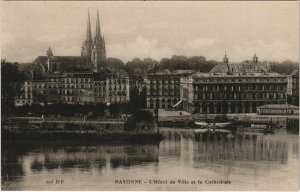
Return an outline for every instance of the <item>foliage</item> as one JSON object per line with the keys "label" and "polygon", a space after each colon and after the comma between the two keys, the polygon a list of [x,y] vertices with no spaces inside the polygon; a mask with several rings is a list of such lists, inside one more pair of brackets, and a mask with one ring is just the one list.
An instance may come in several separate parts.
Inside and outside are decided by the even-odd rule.
{"label": "foliage", "polygon": [[138,110],[146,108],[146,89],[144,86],[141,92],[137,86],[132,86],[130,90],[130,100],[129,105],[128,107],[130,112],[133,113]]}
{"label": "foliage", "polygon": [[125,130],[128,131],[136,130],[138,128],[137,125],[137,124],[142,123],[151,127],[152,128],[154,128],[154,117],[152,112],[147,110],[138,110],[134,112],[132,116],[128,118],[128,119],[124,126]]}
{"label": "foliage", "polygon": [[189,57],[189,58],[185,56],[177,56],[175,55],[170,58],[162,58],[159,64],[159,69],[181,70],[194,70],[204,72],[209,72],[212,68],[218,64],[218,62],[214,61],[207,61],[205,57],[201,56],[197,56]]}
{"label": "foliage", "polygon": [[133,59],[133,60],[126,63],[125,68],[125,69],[131,78],[132,79],[138,81],[142,81],[143,77],[148,73],[146,72],[151,72],[156,71],[161,69],[178,70],[195,70],[203,72],[208,72],[220,62],[212,61],[207,61],[205,57],[201,56],[196,56],[190,57],[174,55],[170,58],[163,58],[158,62],[150,58],[146,58],[142,60],[138,58]]}
{"label": "foliage", "polygon": [[30,105],[32,106],[27,105],[20,107],[18,107],[14,108],[14,115],[19,116],[29,116],[27,115],[35,116],[39,116],[43,115],[50,116],[57,116],[57,115],[65,117],[69,117],[88,116],[89,119],[91,119],[99,117],[107,117],[107,113],[109,117],[110,116],[116,117],[121,113],[125,113],[127,110],[127,103],[116,103],[109,106],[108,106],[104,104],[87,104],[83,105],[77,104],[52,104],[43,106],[36,104]]}
{"label": "foliage", "polygon": [[122,69],[124,66],[124,62],[122,60],[115,58],[107,58],[106,61],[106,67],[111,68],[117,68]]}
{"label": "foliage", "polygon": [[146,74],[147,74],[148,70],[152,68],[153,66],[157,64],[157,61],[154,60],[150,58],[146,58],[142,60],[138,58],[135,58],[131,61],[127,62],[124,68],[125,70],[129,75],[130,79],[131,79],[135,82],[143,82],[143,79]]}
{"label": "foliage", "polygon": [[18,63],[14,63],[6,62],[6,60],[1,60],[1,114],[2,116],[11,115],[14,104],[14,100],[15,96],[19,95],[21,90],[21,84],[24,80],[24,74],[18,70]]}
{"label": "foliage", "polygon": [[283,74],[290,74],[295,70],[299,70],[299,63],[288,61],[290,60],[286,60],[281,63],[277,62],[270,62],[271,71]]}

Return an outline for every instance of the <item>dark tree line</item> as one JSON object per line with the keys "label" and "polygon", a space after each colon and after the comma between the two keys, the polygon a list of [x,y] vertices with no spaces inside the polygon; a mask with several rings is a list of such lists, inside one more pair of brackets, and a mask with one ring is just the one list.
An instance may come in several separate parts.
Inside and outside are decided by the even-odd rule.
{"label": "dark tree line", "polygon": [[89,118],[106,117],[116,117],[122,113],[127,113],[128,111],[128,103],[115,103],[108,105],[100,103],[101,104],[86,104],[82,105],[78,104],[64,104],[61,103],[57,104],[51,104],[43,106],[42,106],[38,104],[32,104],[31,106],[27,105],[21,107],[13,108],[14,109],[13,114],[17,116],[39,116],[43,115],[48,116],[54,116],[71,117],[88,116]]}
{"label": "dark tree line", "polygon": [[164,58],[159,61],[149,58],[142,59],[136,58],[132,59],[132,60],[125,63],[118,59],[114,58],[109,58],[108,57],[106,67],[125,69],[124,70],[128,73],[130,78],[134,81],[142,82],[144,77],[147,73],[163,69],[168,69],[172,71],[177,70],[194,70],[202,72],[208,72],[220,62],[214,61],[213,60],[207,61],[205,57],[201,56],[192,56],[194,57],[179,56],[175,55],[170,58]]}
{"label": "dark tree line", "polygon": [[14,107],[14,99],[19,93],[20,95],[20,89],[21,85],[24,80],[24,74],[18,70],[18,63],[12,63],[8,62],[5,60],[1,60],[1,117],[11,115],[13,111],[12,110]]}
{"label": "dark tree line", "polygon": [[280,63],[278,62],[270,62],[271,71],[283,74],[290,74],[295,70],[299,70],[299,63],[288,61],[284,61]]}
{"label": "dark tree line", "polygon": [[[123,68],[129,74],[132,79],[141,80],[146,74],[149,70],[152,71],[163,69],[168,69],[172,71],[175,70],[195,70],[201,72],[208,72],[214,67],[222,62],[211,60],[207,61],[205,57],[201,56],[194,56],[190,57],[173,55],[171,58],[164,58],[159,61],[150,58],[146,58],[142,60],[138,58],[134,58],[134,59],[125,63],[118,59],[112,58],[108,58],[109,61],[107,65],[109,67]],[[291,74],[295,70],[299,70],[299,63],[287,60],[282,62],[270,62],[271,71],[283,74]]]}
{"label": "dark tree line", "polygon": [[159,69],[181,70],[194,70],[202,72],[208,72],[220,62],[212,61],[207,61],[205,57],[201,56],[185,57],[187,56],[176,56],[176,55],[169,58],[163,58],[159,63]]}

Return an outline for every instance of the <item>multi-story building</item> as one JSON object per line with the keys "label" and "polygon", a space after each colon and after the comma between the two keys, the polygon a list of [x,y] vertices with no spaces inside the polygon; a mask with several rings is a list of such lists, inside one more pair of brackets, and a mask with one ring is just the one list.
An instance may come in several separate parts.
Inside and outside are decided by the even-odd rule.
{"label": "multi-story building", "polygon": [[237,70],[230,70],[234,67],[228,67],[228,59],[224,58],[225,63],[223,65],[226,70],[222,72],[215,72],[217,70],[212,70],[213,72],[209,73],[198,73],[185,78],[181,78],[181,97],[183,109],[189,112],[196,113],[252,113],[256,112],[256,107],[267,104],[285,104],[287,101],[287,77],[288,76],[270,72],[257,68],[256,71],[248,72],[241,72]]}
{"label": "multi-story building", "polygon": [[158,108],[162,109],[166,109],[171,108],[180,101],[180,78],[186,76],[192,72],[190,71],[180,71],[170,72],[170,71],[166,69],[157,72],[148,74],[145,79],[147,99],[147,108],[150,109]]}
{"label": "multi-story building", "polygon": [[111,70],[107,69],[100,72],[88,72],[66,73],[58,75],[47,75],[38,80],[29,80],[25,81],[22,87],[22,93],[15,101],[16,106],[30,105],[34,103],[37,104],[48,104],[59,103],[74,104],[97,103],[116,103],[129,101],[129,79],[125,71],[121,70]]}
{"label": "multi-story building", "polygon": [[18,106],[28,105],[35,104],[56,103],[60,103],[61,101],[61,96],[60,98],[61,90],[61,77],[56,75],[48,75],[42,79],[34,80],[28,80],[24,81],[24,83],[21,87],[21,93],[15,100],[15,105]]}
{"label": "multi-story building", "polygon": [[93,74],[91,73],[70,73],[62,76],[62,83],[61,81],[62,87],[62,93],[61,95],[63,104],[64,103],[71,104],[75,104],[80,103],[78,104],[85,103],[93,103],[96,101],[95,100],[93,92]]}
{"label": "multi-story building", "polygon": [[288,100],[290,104],[294,105],[299,106],[299,70],[294,70],[288,77],[288,92],[289,100]]}
{"label": "multi-story building", "polygon": [[110,71],[107,75],[106,84],[106,92],[105,101],[110,103],[119,102],[125,102],[129,101],[129,90],[130,92],[129,78],[127,74],[124,70],[116,69],[110,69]]}

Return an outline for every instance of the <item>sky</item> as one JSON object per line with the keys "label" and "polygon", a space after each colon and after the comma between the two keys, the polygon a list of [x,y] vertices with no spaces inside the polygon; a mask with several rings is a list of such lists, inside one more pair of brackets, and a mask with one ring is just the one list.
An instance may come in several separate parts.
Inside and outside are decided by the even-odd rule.
{"label": "sky", "polygon": [[79,56],[81,51],[81,47],[86,35],[87,15],[88,9],[91,17],[92,33],[93,37],[95,33],[96,13],[98,8],[100,17],[101,31],[105,38],[106,43],[107,57],[119,58],[125,62],[137,57],[142,59],[149,57],[157,60],[175,55],[196,56],[204,56],[208,60],[214,60],[221,61],[226,51],[230,61],[237,62],[251,59],[255,52],[260,60],[277,61],[289,60],[299,62],[299,2],[271,1],[260,2],[256,1],[227,1],[223,2],[215,1],[182,2],[176,1],[172,2],[166,1],[126,1],[100,2],[92,1],[88,2],[74,1],[28,1],[24,2],[16,1],[1,1],[1,57],[9,61],[24,62],[32,62],[37,56],[44,55],[50,45],[54,55]]}

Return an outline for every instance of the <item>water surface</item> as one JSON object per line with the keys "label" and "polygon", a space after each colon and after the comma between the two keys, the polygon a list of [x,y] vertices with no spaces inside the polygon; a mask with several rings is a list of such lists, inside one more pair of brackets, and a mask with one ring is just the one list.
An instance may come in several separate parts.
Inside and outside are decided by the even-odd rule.
{"label": "water surface", "polygon": [[[2,190],[298,190],[298,172],[299,150],[298,135],[289,134],[282,130],[278,130],[274,135],[266,135],[259,133],[253,133],[231,138],[225,137],[207,139],[196,134],[191,130],[165,128],[163,131],[166,136],[165,140],[157,144],[137,144],[111,145],[107,144],[87,145],[74,145],[70,144],[58,145],[53,144],[49,145],[33,144],[2,145],[2,168],[1,172],[2,178]],[[128,180],[141,180],[142,184],[119,184]],[[231,183],[229,184],[211,184],[219,181]],[[170,184],[173,179],[176,184]],[[185,180],[179,184],[178,180]],[[195,184],[190,183],[195,180]]]}

